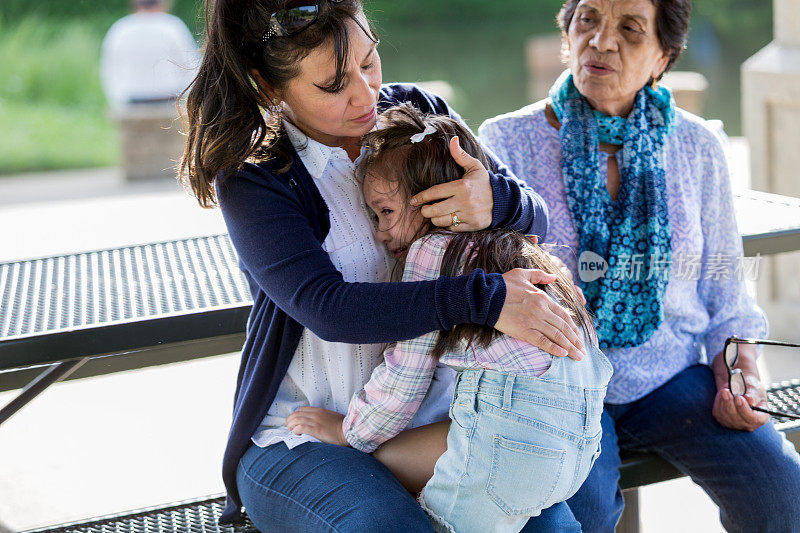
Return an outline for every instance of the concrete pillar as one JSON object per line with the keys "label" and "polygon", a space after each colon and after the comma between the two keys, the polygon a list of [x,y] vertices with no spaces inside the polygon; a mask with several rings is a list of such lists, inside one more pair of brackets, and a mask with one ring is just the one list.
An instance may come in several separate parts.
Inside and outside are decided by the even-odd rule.
{"label": "concrete pillar", "polygon": [[[800,197],[800,0],[774,0],[774,40],[744,63],[741,67],[743,128],[750,148],[752,189]],[[764,263],[759,287],[759,302],[769,315],[772,337],[797,340],[800,336],[800,278],[800,253],[779,254]]]}
{"label": "concrete pillar", "polygon": [[159,179],[176,179],[177,173],[176,168],[184,149],[185,137],[180,133],[181,123],[174,102],[164,104],[139,104],[115,111],[112,115],[119,130],[122,149],[124,173],[127,181],[135,181]]}
{"label": "concrete pillar", "polygon": [[661,83],[672,90],[675,101],[677,106],[696,115],[702,116],[708,88],[708,82],[706,78],[703,74],[697,72],[681,71],[669,71],[664,77]]}
{"label": "concrete pillar", "polygon": [[538,101],[547,97],[551,87],[566,66],[561,59],[561,38],[560,34],[535,35],[529,38],[526,44],[526,60],[528,76],[528,97],[531,102]]}
{"label": "concrete pillar", "polygon": [[800,7],[800,3],[796,0],[778,0],[774,2],[774,10],[775,40],[787,46],[796,47],[800,47]]}

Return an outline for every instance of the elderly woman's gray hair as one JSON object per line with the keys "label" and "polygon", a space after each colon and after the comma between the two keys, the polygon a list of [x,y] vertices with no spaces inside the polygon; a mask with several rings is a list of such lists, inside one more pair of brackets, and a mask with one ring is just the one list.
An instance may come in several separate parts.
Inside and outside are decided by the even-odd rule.
{"label": "elderly woman's gray hair", "polygon": [[[670,70],[679,57],[686,45],[688,37],[690,16],[692,11],[692,0],[651,0],[657,9],[656,22],[659,43],[662,49],[670,54],[670,59],[662,75]],[[565,0],[556,18],[559,27],[563,35],[567,34],[571,22],[580,0]]]}

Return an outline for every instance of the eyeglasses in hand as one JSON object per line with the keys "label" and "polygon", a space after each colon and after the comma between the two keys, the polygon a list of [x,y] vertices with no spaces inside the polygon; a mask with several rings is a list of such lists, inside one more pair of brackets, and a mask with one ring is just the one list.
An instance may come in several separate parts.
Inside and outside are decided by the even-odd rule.
{"label": "eyeglasses in hand", "polygon": [[[761,345],[778,346],[800,348],[800,344],[796,344],[770,340],[766,339],[742,339],[735,337],[731,337],[726,340],[724,347],[724,360],[728,373],[728,383],[730,391],[733,395],[745,395],[747,392],[747,386],[744,374],[740,368],[734,368],[738,361],[739,353],[739,345],[745,344],[752,345]],[[751,405],[751,409],[778,417],[783,417],[796,420],[800,420],[800,414],[771,410]]]}

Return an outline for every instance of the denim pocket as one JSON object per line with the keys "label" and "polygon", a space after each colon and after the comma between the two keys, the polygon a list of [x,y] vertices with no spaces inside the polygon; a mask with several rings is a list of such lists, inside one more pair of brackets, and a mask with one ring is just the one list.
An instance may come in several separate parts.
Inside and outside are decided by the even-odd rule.
{"label": "denim pocket", "polygon": [[511,440],[495,434],[493,441],[492,461],[490,474],[486,491],[495,503],[508,515],[533,515],[543,508],[553,503],[549,501],[560,477],[566,453],[564,450],[552,449],[527,443]]}

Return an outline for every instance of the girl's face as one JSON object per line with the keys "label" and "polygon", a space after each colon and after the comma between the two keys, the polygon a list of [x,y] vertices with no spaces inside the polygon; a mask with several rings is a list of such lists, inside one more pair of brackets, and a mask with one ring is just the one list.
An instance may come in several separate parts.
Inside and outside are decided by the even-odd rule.
{"label": "girl's face", "polygon": [[575,86],[594,108],[611,115],[624,116],[630,112],[636,94],[651,78],[658,78],[664,70],[669,60],[669,54],[663,51],[658,40],[656,24],[656,8],[652,0],[582,0],[578,5],[568,29],[567,42],[569,49],[569,63]]}
{"label": "girl's face", "polygon": [[410,206],[408,201],[400,191],[396,182],[382,178],[379,174],[367,172],[363,186],[363,192],[366,204],[374,214],[377,222],[377,236],[400,263],[404,263],[409,246],[419,237],[425,221],[418,208]]}
{"label": "girl's face", "polygon": [[[301,61],[301,73],[291,80],[280,96],[284,103],[284,113],[295,125],[311,138],[329,146],[342,146],[360,138],[374,127],[376,120],[376,105],[382,79],[381,64],[375,42],[353,21],[348,21],[350,38],[349,54],[343,86],[339,92],[332,93],[319,88],[327,86],[335,79],[335,64],[332,44],[319,46]],[[365,29],[369,26],[366,19],[362,12],[356,17]]]}

